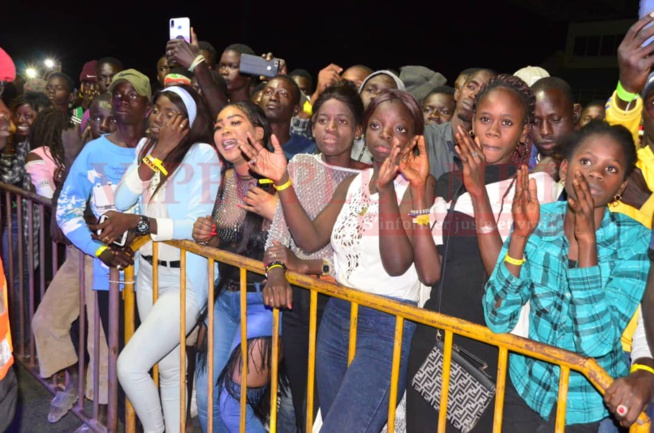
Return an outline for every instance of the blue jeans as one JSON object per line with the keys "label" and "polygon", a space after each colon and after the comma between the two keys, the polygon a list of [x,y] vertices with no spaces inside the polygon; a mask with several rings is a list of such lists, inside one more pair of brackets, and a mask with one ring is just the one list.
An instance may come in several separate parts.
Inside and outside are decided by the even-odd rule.
{"label": "blue jeans", "polygon": [[[214,349],[213,378],[214,384],[227,364],[233,350],[240,345],[241,331],[240,293],[223,290],[215,302],[214,307]],[[261,291],[247,293],[247,320],[248,339],[257,337],[270,336],[272,332],[272,312],[265,307],[263,299]],[[196,369],[196,394],[198,409],[198,418],[203,432],[207,432],[207,414],[208,398],[207,369]],[[213,417],[213,426],[214,432],[221,433],[230,431],[224,420],[233,418],[227,413],[221,414],[221,409],[231,409],[233,405],[227,405],[229,399],[221,398],[221,389],[214,387]],[[248,405],[247,412],[247,432],[255,432],[262,431],[263,426],[255,416],[252,408]]]}
{"label": "blue jeans", "polygon": [[[358,313],[357,345],[356,354],[349,368],[347,364],[349,341],[350,317],[350,302],[333,298],[327,304],[320,326],[317,343],[316,372],[318,392],[323,421],[322,432],[379,432],[387,421],[395,327],[396,320],[394,316],[361,306]],[[403,335],[397,400],[401,399],[406,383],[406,369],[411,340],[416,324],[405,320]]]}

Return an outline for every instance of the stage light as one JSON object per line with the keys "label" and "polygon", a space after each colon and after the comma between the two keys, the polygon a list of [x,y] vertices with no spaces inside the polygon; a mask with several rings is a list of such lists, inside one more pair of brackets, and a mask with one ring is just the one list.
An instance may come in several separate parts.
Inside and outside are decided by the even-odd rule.
{"label": "stage light", "polygon": [[54,67],[56,63],[53,59],[48,58],[44,60],[44,62],[45,66],[50,69],[54,68]]}
{"label": "stage light", "polygon": [[34,78],[36,78],[38,76],[38,72],[35,68],[31,67],[28,67],[25,71],[26,76],[31,79]]}

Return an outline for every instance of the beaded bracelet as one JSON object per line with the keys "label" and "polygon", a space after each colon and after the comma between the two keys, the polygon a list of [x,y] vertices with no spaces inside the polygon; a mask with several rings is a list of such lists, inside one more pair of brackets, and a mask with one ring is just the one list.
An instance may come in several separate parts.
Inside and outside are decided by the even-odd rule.
{"label": "beaded bracelet", "polygon": [[278,191],[282,191],[286,189],[292,185],[292,181],[290,177],[289,178],[284,184],[278,186],[274,184],[273,183],[274,188]]}
{"label": "beaded bracelet", "polygon": [[507,253],[504,259],[505,262],[516,266],[521,266],[526,261],[524,257],[521,259],[517,259],[513,258]]}
{"label": "beaded bracelet", "polygon": [[268,272],[272,269],[276,268],[280,268],[286,271],[287,269],[286,265],[281,261],[274,261],[269,263],[265,264],[265,269],[266,277],[268,277]]}
{"label": "beaded bracelet", "polygon": [[425,215],[430,213],[430,209],[423,209],[419,210],[412,210],[409,212],[409,216],[412,217],[416,217],[420,215]]}

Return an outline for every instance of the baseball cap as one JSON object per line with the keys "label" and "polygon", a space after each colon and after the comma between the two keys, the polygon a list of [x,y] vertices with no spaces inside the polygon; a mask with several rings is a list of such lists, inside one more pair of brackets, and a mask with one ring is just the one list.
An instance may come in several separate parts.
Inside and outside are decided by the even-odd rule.
{"label": "baseball cap", "polygon": [[82,71],[80,75],[80,81],[84,81],[97,82],[96,68],[97,60],[92,60],[84,64]]}
{"label": "baseball cap", "polygon": [[549,77],[550,75],[546,70],[540,67],[534,66],[527,66],[516,71],[513,75],[518,77],[522,79],[527,85],[531,87],[535,82],[542,78]]}
{"label": "baseball cap", "polygon": [[16,69],[13,61],[9,55],[0,47],[0,81],[11,82],[15,80],[16,76]]}
{"label": "baseball cap", "polygon": [[114,76],[108,91],[112,93],[117,85],[123,82],[129,82],[135,89],[138,94],[147,98],[150,99],[152,95],[149,77],[134,69],[128,69],[117,73]]}

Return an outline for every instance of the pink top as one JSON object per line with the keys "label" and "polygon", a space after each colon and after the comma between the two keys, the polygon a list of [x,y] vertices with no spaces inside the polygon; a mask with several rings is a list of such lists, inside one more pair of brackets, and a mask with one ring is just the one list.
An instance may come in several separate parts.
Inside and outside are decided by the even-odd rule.
{"label": "pink top", "polygon": [[36,155],[39,159],[30,161],[25,164],[26,172],[30,175],[31,182],[35,189],[36,193],[47,198],[52,198],[55,190],[54,174],[57,167],[55,162],[48,147],[42,146],[31,151],[30,154]]}

